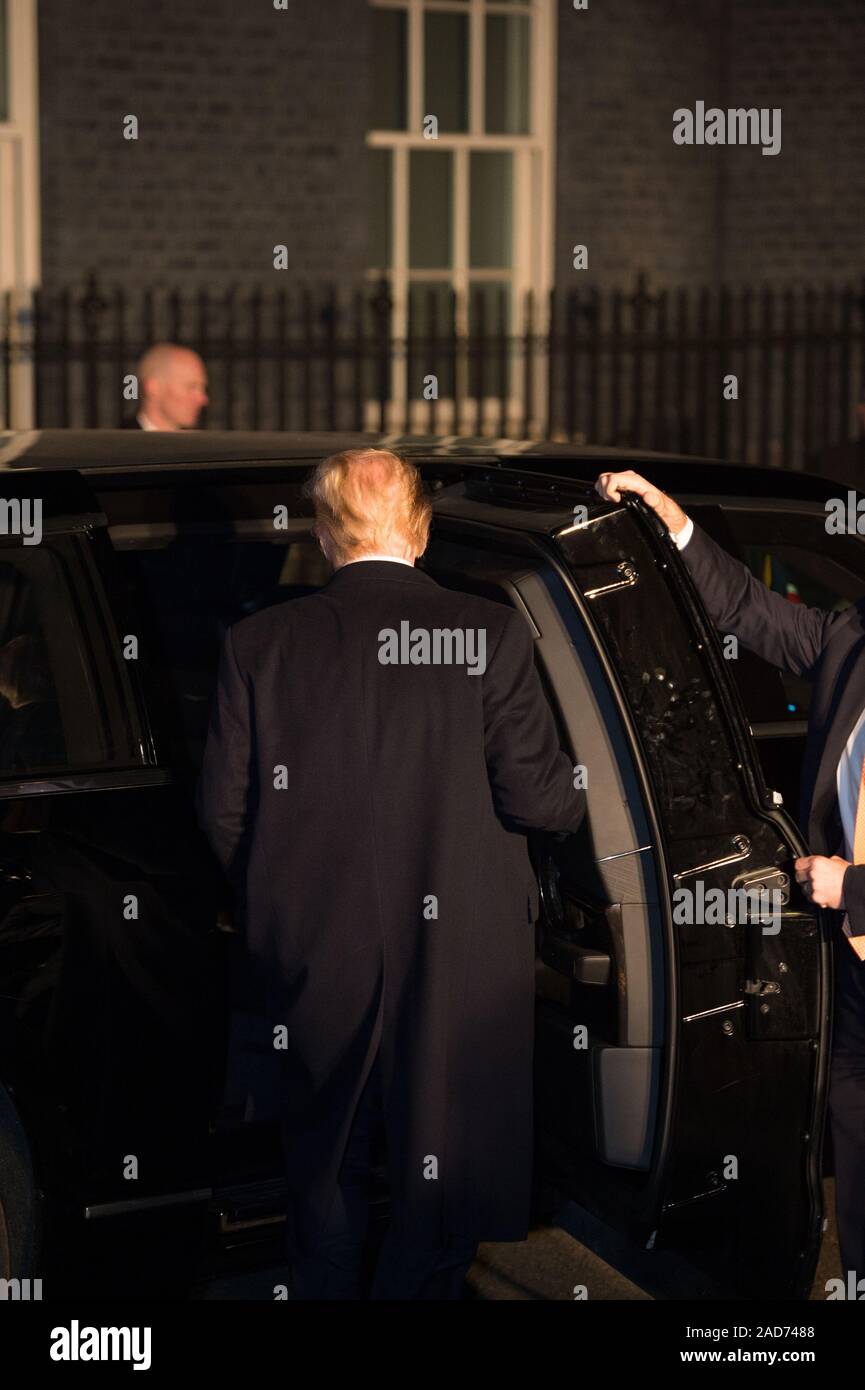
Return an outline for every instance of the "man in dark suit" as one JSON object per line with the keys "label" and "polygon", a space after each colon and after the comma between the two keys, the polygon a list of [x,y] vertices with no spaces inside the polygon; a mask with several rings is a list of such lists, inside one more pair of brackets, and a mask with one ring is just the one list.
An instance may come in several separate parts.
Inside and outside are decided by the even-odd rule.
{"label": "man in dark suit", "polygon": [[282,1133],[292,1205],[288,1246],[299,1298],[355,1298],[366,1226],[369,1141],[378,1116],[385,1134],[392,1214],[372,1289],[372,1298],[458,1298],[479,1240],[523,1240],[528,1234],[531,1171],[534,933],[538,894],[525,842],[527,830],[576,831],[586,810],[533,664],[532,637],[523,617],[507,606],[441,587],[413,564],[427,545],[431,511],[415,467],[385,451],[357,449],[323,461],[310,482],[319,543],[336,572],[320,592],[264,610],[233,625],[226,635],[198,796],[201,822],[242,901],[250,954],[262,973],[280,1066]]}
{"label": "man in dark suit", "polygon": [[600,474],[595,486],[601,497],[617,502],[626,490],[637,494],[661,517],[681,551],[713,622],[723,634],[734,633],[744,646],[776,665],[812,681],[813,692],[803,769],[800,820],[812,853],[795,861],[796,879],[815,905],[843,913],[835,943],[836,984],[830,1110],[836,1169],[836,1204],[842,1261],[846,1270],[865,1278],[865,597],[843,611],[826,611],[792,602],[754,579],[749,569],[717,545],[673,500],[633,471]]}
{"label": "man in dark suit", "polygon": [[208,379],[204,362],[194,350],[175,343],[161,342],[153,345],[142,356],[137,366],[136,373],[140,395],[140,405],[136,414],[123,422],[120,428],[163,431],[177,431],[196,427],[200,413],[208,403]]}

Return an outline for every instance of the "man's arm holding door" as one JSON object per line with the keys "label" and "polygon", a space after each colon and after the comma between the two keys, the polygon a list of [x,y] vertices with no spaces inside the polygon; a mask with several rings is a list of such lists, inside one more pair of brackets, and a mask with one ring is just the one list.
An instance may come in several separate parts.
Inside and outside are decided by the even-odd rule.
{"label": "man's arm holding door", "polygon": [[[679,546],[712,621],[722,632],[736,635],[745,647],[778,666],[804,677],[812,674],[835,623],[844,620],[844,614],[789,602],[756,579],[745,565],[731,556],[694,523],[674,500],[633,470],[600,474],[594,488],[604,500],[620,501],[623,492],[635,492],[660,517]],[[865,933],[865,865],[854,865],[836,856],[805,856],[795,861],[796,879],[817,906],[847,910],[853,934]],[[850,901],[845,902],[845,885]]]}
{"label": "man's arm holding door", "polygon": [[604,500],[619,501],[624,490],[636,493],[665,523],[679,546],[712,621],[721,632],[734,634],[743,645],[774,665],[800,676],[808,676],[816,665],[834,624],[844,619],[844,614],[792,603],[757,580],[746,566],[731,556],[700,527],[693,522],[676,502],[635,472],[602,473],[594,486]]}

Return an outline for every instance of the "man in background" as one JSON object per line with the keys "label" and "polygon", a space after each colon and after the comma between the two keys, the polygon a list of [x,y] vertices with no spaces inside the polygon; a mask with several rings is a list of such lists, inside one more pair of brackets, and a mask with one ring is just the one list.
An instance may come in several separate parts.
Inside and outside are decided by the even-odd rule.
{"label": "man in background", "polygon": [[139,409],[135,416],[124,422],[122,428],[163,431],[176,431],[195,428],[201,411],[208,403],[208,381],[206,367],[200,356],[192,349],[168,342],[159,342],[148,349],[138,362]]}

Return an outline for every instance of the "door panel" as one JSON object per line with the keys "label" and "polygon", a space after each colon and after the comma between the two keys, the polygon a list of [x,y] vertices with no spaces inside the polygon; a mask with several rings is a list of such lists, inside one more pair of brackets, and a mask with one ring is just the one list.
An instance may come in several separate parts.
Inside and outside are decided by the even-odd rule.
{"label": "door panel", "polygon": [[[558,543],[626,702],[634,735],[652,789],[668,876],[678,997],[671,1056],[676,1082],[658,1223],[654,1243],[688,1241],[707,1268],[737,1292],[805,1295],[816,1258],[821,1208],[818,1166],[824,1097],[830,977],[826,934],[795,883],[792,860],[805,849],[790,818],[774,809],[716,635],[709,629],[678,551],[637,505],[611,509],[588,528],[567,528]],[[731,896],[745,883],[771,885],[773,914],[761,919],[754,903]],[[637,577],[629,587],[599,589],[596,569],[614,562]],[[776,1192],[780,1165],[789,1202],[779,1204]]]}
{"label": "door panel", "polygon": [[587,824],[573,837],[534,835],[533,848],[543,907],[537,935],[535,1084],[536,1142],[540,1164],[571,1192],[584,1182],[576,1174],[600,1170],[600,1181],[591,1182],[594,1209],[619,1211],[623,1203],[654,1209],[652,1163],[661,1102],[665,1016],[664,945],[651,826],[626,731],[599,658],[557,567],[539,551],[479,550],[477,541],[446,536],[440,522],[424,566],[437,580],[512,602],[534,631],[538,667],[559,726],[562,745],[589,765]]}
{"label": "door panel", "polygon": [[[163,1291],[186,1267],[181,1230],[190,1235],[189,1260],[194,1260],[209,1187],[209,1124],[217,1103],[224,1065],[225,1020],[224,951],[217,928],[217,877],[184,788],[156,763],[135,660],[125,660],[125,638],[136,635],[135,620],[115,607],[119,590],[103,517],[76,476],[26,474],[8,480],[20,495],[40,499],[45,534],[32,548],[9,537],[0,551],[0,1082],[9,1087],[28,1136],[39,1186],[45,1194],[45,1241],[39,1269],[51,1270],[51,1289],[112,1290],[121,1269],[127,1294],[138,1277],[152,1291],[155,1262]],[[135,1268],[130,1268],[117,1232],[127,1219],[139,1221]],[[164,1249],[173,1231],[174,1269],[165,1270]]]}
{"label": "door panel", "polygon": [[[577,528],[563,515],[558,527],[511,506],[511,532],[493,527],[489,500],[474,509],[456,490],[438,503],[436,537],[426,564],[436,578],[466,588],[487,582],[522,609],[534,628],[538,662],[560,724],[563,745],[588,766],[588,824],[579,837],[540,837],[537,851],[542,907],[538,931],[535,1092],[538,1169],[584,1206],[646,1245],[685,1248],[719,1290],[747,1296],[804,1296],[809,1289],[819,1241],[821,1210],[819,1151],[825,1105],[829,979],[825,931],[795,885],[791,860],[805,850],[791,820],[773,807],[737,695],[683,562],[643,508],[589,503],[589,525]],[[727,893],[762,880],[777,890],[777,918],[761,923],[748,902]],[[576,1046],[574,1030],[583,1025],[586,1046]],[[705,910],[719,899],[725,911]]]}

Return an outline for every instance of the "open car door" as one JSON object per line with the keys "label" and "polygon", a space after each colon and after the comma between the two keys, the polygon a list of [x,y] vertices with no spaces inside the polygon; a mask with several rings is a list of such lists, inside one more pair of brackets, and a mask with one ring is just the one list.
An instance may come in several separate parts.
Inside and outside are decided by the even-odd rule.
{"label": "open car door", "polygon": [[535,1090],[536,1170],[566,1195],[643,1246],[676,1248],[706,1272],[712,1293],[747,1297],[807,1297],[813,1278],[822,1224],[820,1157],[827,1072],[830,968],[827,933],[795,883],[792,860],[806,850],[796,828],[763,781],[752,738],[715,635],[675,546],[652,514],[634,500],[616,506],[579,492],[576,512],[567,493],[515,488],[504,469],[445,489],[435,503],[436,526],[424,567],[440,582],[512,603],[532,628],[538,665],[575,768],[585,768],[588,820],[577,836],[538,836],[534,848],[542,902],[537,926]]}

